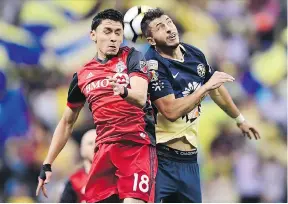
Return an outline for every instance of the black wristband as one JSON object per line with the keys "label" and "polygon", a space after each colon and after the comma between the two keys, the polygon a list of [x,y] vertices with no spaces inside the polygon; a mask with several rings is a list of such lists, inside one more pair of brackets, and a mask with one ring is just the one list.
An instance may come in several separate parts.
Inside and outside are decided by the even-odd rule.
{"label": "black wristband", "polygon": [[48,171],[52,172],[51,165],[52,164],[44,164],[42,167],[41,171],[40,172],[39,178],[43,180],[46,180],[46,173],[44,173]]}
{"label": "black wristband", "polygon": [[124,85],[123,89],[124,87],[124,92],[125,93],[121,94],[120,95],[123,99],[127,97],[128,95],[128,90]]}
{"label": "black wristband", "polygon": [[44,171],[48,171],[52,172],[51,164],[44,164],[42,167],[42,168]]}

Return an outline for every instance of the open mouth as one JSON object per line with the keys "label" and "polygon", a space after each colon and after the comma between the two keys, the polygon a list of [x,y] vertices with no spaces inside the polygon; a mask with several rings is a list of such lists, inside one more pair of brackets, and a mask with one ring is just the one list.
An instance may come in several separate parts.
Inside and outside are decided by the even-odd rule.
{"label": "open mouth", "polygon": [[173,33],[169,35],[168,38],[170,40],[175,40],[177,35],[176,33]]}

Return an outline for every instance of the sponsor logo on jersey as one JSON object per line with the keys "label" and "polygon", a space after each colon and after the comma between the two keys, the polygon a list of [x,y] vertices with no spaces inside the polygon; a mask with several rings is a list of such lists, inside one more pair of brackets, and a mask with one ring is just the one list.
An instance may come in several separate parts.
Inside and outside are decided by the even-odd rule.
{"label": "sponsor logo on jersey", "polygon": [[87,76],[86,79],[88,79],[94,76],[91,71]]}
{"label": "sponsor logo on jersey", "polygon": [[192,93],[201,87],[201,84],[197,82],[189,82],[187,87],[185,87],[184,91],[182,93],[184,97],[191,94]]}
{"label": "sponsor logo on jersey", "polygon": [[178,73],[174,75],[172,73],[172,75],[174,79],[179,75],[179,71]]}
{"label": "sponsor logo on jersey", "polygon": [[[200,110],[201,106],[199,103],[193,110],[184,116],[182,116],[182,119],[186,118],[186,123],[188,122],[192,123],[196,118],[200,116],[201,108]],[[182,93],[184,97],[187,96],[191,94],[195,91],[201,87],[201,83],[195,82],[189,82],[187,87],[185,87],[184,91]]]}
{"label": "sponsor logo on jersey", "polygon": [[86,85],[85,90],[86,90],[86,94],[90,93],[89,92],[94,90],[98,88],[103,88],[108,86],[109,85],[109,81],[108,79],[104,79],[102,80],[94,81]]}

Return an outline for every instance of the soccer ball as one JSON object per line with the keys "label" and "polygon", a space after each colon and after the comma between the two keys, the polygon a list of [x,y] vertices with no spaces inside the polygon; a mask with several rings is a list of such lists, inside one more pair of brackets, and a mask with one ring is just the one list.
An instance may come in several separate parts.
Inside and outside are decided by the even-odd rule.
{"label": "soccer ball", "polygon": [[142,35],[141,26],[141,22],[144,16],[144,13],[148,11],[149,9],[153,9],[151,7],[147,6],[134,6],[127,11],[124,16],[124,37],[129,40],[131,40],[135,43],[138,37],[138,36]]}

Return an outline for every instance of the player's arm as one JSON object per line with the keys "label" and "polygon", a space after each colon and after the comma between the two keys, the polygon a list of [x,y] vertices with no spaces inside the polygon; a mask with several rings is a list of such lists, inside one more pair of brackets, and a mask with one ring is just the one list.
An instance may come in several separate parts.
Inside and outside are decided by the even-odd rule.
{"label": "player's arm", "polygon": [[218,88],[210,92],[210,95],[213,101],[228,115],[235,120],[238,126],[241,130],[244,135],[251,139],[252,139],[253,135],[256,140],[261,138],[260,137],[259,132],[251,125],[246,121],[233,101],[229,93],[226,88],[223,85]]}
{"label": "player's arm", "polygon": [[148,69],[147,65],[146,60],[142,54],[142,53],[136,50],[132,49],[129,54],[127,58],[127,62],[128,70],[130,81],[130,87],[128,90],[128,94],[126,98],[124,94],[124,99],[128,102],[137,106],[141,108],[143,108],[146,103],[147,99],[148,85],[149,80],[148,77]]}
{"label": "player's arm", "polygon": [[[146,103],[147,98],[148,84],[147,79],[137,76],[132,76],[130,79],[130,87],[132,88],[127,88],[127,96],[123,98],[131,104],[132,104],[138,107],[143,108]],[[120,94],[123,96],[125,90],[123,88],[123,92]]]}
{"label": "player's arm", "polygon": [[80,107],[76,107],[71,109],[70,107],[66,107],[66,108],[63,115],[58,124],[54,132],[53,136],[47,156],[43,163],[44,164],[52,164],[60,152],[64,147],[72,133],[73,127],[75,123],[82,108],[82,106]]}
{"label": "player's arm", "polygon": [[113,88],[114,93],[121,96],[121,97],[129,103],[136,106],[140,108],[143,108],[146,103],[147,99],[148,83],[148,69],[145,58],[144,57],[141,53],[142,52],[137,51],[132,48],[127,58],[127,62],[129,78],[130,82],[130,88],[127,88],[123,86],[116,83],[116,79],[113,79],[109,78],[110,84]]}
{"label": "player's arm", "polygon": [[40,175],[38,179],[39,183],[36,191],[36,195],[38,195],[41,189],[47,198],[46,188],[45,190],[44,184],[48,183],[52,174],[51,166],[54,161],[58,155],[64,147],[72,133],[73,127],[83,106],[85,102],[85,96],[81,92],[78,86],[78,77],[76,73],[75,73],[68,92],[67,106],[54,132],[52,140],[49,149],[48,153],[43,163],[43,166],[41,170]]}
{"label": "player's arm", "polygon": [[113,87],[114,95],[119,95],[125,100],[129,103],[136,106],[140,108],[143,108],[146,103],[147,97],[148,84],[147,80],[137,76],[132,76],[130,79],[130,87],[132,88],[127,88],[122,85],[117,83],[117,79],[110,78],[108,77],[110,85]]}
{"label": "player's arm", "polygon": [[202,86],[202,87],[193,93],[185,97],[179,98],[176,99],[174,93],[163,97],[158,99],[153,102],[157,108],[161,113],[163,115],[170,121],[173,122],[190,112],[201,102],[202,98],[204,98],[208,92],[208,90],[206,87]]}
{"label": "player's arm", "polygon": [[68,181],[65,186],[63,193],[61,194],[60,203],[77,203],[78,201],[77,195],[70,181]]}
{"label": "player's arm", "polygon": [[230,95],[224,85],[216,89],[212,90],[211,90],[209,94],[213,101],[228,115],[232,118],[235,118],[239,116],[240,115],[240,111],[239,110],[233,101]]}
{"label": "player's arm", "polygon": [[[151,99],[158,109],[169,121],[173,122],[192,111],[202,100],[209,92],[209,91],[218,87],[226,82],[231,82],[235,79],[228,74],[221,72],[215,72],[209,81],[202,86],[191,94],[187,96],[179,98],[176,98],[171,84],[165,75],[165,73],[158,72],[159,76],[159,82],[152,82],[149,86],[149,92],[151,95]],[[162,87],[161,90],[156,88],[157,83],[161,83]]]}

